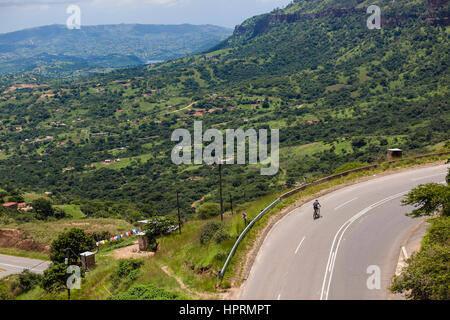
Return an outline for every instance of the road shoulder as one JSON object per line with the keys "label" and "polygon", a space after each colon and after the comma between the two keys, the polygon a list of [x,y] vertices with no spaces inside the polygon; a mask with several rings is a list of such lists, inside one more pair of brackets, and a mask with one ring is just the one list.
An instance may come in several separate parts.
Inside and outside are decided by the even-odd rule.
{"label": "road shoulder", "polygon": [[[406,260],[410,258],[412,254],[417,253],[421,248],[422,239],[423,239],[430,225],[425,219],[414,228],[408,236],[403,242],[400,248],[400,252],[398,261],[395,273],[396,277],[400,275],[403,268],[407,266]],[[405,296],[402,294],[394,294],[389,291],[388,294],[388,300],[406,300]]]}

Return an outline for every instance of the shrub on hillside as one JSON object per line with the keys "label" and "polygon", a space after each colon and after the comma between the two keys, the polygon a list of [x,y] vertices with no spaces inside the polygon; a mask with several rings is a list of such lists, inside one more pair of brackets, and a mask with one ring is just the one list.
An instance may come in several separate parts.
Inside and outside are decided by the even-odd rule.
{"label": "shrub on hillside", "polygon": [[214,240],[218,244],[224,241],[229,239],[230,237],[225,231],[222,224],[218,222],[212,222],[208,223],[204,226],[200,235],[200,242],[201,244],[205,244],[210,242]]}
{"label": "shrub on hillside", "polygon": [[200,243],[203,244],[209,243],[212,239],[217,231],[222,227],[220,223],[216,222],[212,222],[208,223],[204,226],[200,236]]}
{"label": "shrub on hillside", "polygon": [[134,285],[129,289],[125,292],[118,294],[109,298],[109,300],[175,300],[180,298],[178,294],[167,290],[162,288],[158,288],[152,285]]}
{"label": "shrub on hillside", "polygon": [[67,288],[67,281],[68,277],[67,270],[67,266],[63,263],[52,263],[47,270],[45,270],[43,275],[41,284],[43,289],[47,292],[51,293],[52,292],[57,292]]}
{"label": "shrub on hillside", "polygon": [[439,217],[428,221],[432,223],[422,242],[422,248],[418,253],[413,255],[407,260],[408,266],[404,268],[399,276],[395,276],[390,290],[395,293],[404,293],[408,299],[421,300],[450,300],[450,291],[447,286],[450,282],[450,267],[448,259],[450,255],[450,217]]}
{"label": "shrub on hillside", "polygon": [[218,216],[220,213],[220,205],[216,203],[205,203],[201,205],[198,210],[198,214],[200,219],[207,219]]}
{"label": "shrub on hillside", "polygon": [[11,289],[16,292],[16,294],[24,293],[30,291],[42,281],[42,275],[36,274],[31,272],[27,269],[26,268],[23,272],[18,275],[16,280],[12,283]]}
{"label": "shrub on hillside", "polygon": [[425,248],[437,243],[445,245],[450,246],[450,217],[441,217],[437,218],[428,220],[431,224],[422,242],[422,247]]}
{"label": "shrub on hillside", "polygon": [[230,237],[230,235],[226,233],[224,229],[222,228],[220,228],[215,234],[213,238],[216,243],[219,244],[229,239]]}
{"label": "shrub on hillside", "polygon": [[12,299],[11,295],[10,295],[7,283],[3,282],[0,282],[0,301],[4,300],[8,300]]}
{"label": "shrub on hillside", "polygon": [[137,279],[139,272],[140,267],[145,263],[141,260],[131,259],[125,260],[127,259],[120,259],[119,262],[110,278],[113,286],[116,290],[124,281],[126,286],[127,285]]}
{"label": "shrub on hillside", "polygon": [[408,299],[419,300],[450,300],[450,292],[448,285],[450,282],[450,274],[448,258],[450,255],[450,247],[437,244],[427,247],[407,260],[408,266],[402,272],[400,276],[395,276],[391,288],[394,293],[404,293]]}

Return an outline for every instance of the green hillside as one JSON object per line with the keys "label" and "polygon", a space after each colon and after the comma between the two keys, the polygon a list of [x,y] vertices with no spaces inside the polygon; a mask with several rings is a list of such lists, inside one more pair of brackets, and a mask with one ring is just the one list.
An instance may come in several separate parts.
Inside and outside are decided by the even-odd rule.
{"label": "green hillside", "polygon": [[[36,192],[52,191],[60,203],[83,203],[88,216],[120,215],[131,222],[143,216],[176,213],[176,191],[180,190],[184,216],[190,217],[195,211],[193,205],[205,202],[218,202],[218,170],[209,166],[178,166],[171,164],[170,153],[175,144],[169,141],[173,130],[181,127],[193,130],[193,120],[203,120],[204,128],[280,129],[281,155],[281,171],[275,176],[261,176],[257,166],[246,165],[224,166],[224,194],[239,205],[294,184],[332,173],[348,162],[369,163],[384,159],[387,147],[401,147],[409,155],[448,148],[450,120],[449,105],[449,54],[448,1],[379,1],[385,19],[381,30],[369,30],[366,25],[366,1],[297,1],[284,9],[249,19],[236,29],[232,36],[209,53],[190,56],[155,66],[118,71],[102,76],[85,77],[75,81],[52,81],[41,78],[5,76],[1,77],[0,124],[0,176],[3,182]],[[121,159],[120,163],[104,164],[108,160]]]}

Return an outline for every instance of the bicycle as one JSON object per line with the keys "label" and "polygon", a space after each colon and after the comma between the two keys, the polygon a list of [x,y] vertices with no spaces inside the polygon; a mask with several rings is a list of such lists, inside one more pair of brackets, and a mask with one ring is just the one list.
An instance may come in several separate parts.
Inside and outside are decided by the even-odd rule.
{"label": "bicycle", "polygon": [[321,218],[320,212],[320,208],[314,208],[313,219],[315,220]]}

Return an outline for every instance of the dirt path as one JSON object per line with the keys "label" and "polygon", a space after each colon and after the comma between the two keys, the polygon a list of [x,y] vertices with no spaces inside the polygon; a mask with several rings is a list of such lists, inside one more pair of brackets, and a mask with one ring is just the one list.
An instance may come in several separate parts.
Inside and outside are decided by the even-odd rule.
{"label": "dirt path", "polygon": [[192,209],[193,208],[199,203],[205,200],[206,197],[210,195],[208,194],[204,196],[200,199],[191,204]]}
{"label": "dirt path", "polygon": [[172,111],[165,114],[171,114],[179,112],[190,108],[198,102],[194,102],[189,105],[181,109],[173,111]]}
{"label": "dirt path", "polygon": [[139,245],[137,240],[133,245],[118,249],[114,251],[114,258],[117,259],[124,259],[137,258],[150,257],[154,255],[156,253],[152,252],[138,252],[139,248]]}
{"label": "dirt path", "polygon": [[182,289],[186,291],[191,295],[195,297],[199,297],[200,299],[207,300],[224,299],[223,294],[215,294],[211,293],[211,294],[206,293],[202,293],[196,292],[188,288],[183,282],[180,278],[170,272],[167,266],[160,266],[164,273],[165,273],[170,277],[176,280]]}

